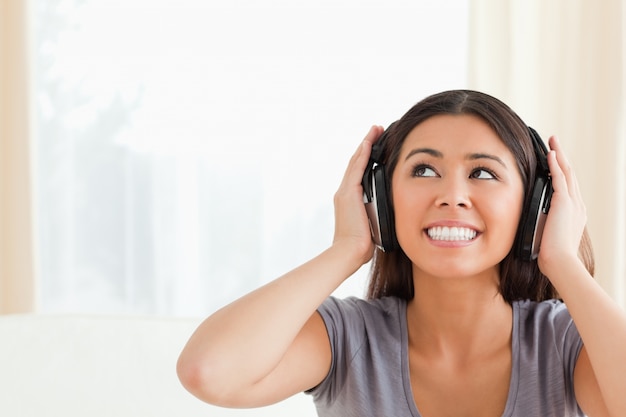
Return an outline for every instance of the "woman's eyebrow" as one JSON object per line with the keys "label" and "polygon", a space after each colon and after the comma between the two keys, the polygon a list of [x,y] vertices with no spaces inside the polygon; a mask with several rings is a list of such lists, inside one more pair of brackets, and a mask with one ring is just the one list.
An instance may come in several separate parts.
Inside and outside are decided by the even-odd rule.
{"label": "woman's eyebrow", "polygon": [[[466,160],[471,160],[488,159],[493,160],[497,162],[506,168],[506,165],[502,159],[495,155],[484,153],[471,153],[466,156]],[[405,161],[417,154],[424,153],[432,156],[438,158],[443,158],[443,153],[437,150],[430,148],[417,148],[410,151],[406,157]]]}
{"label": "woman's eyebrow", "polygon": [[506,168],[507,167],[503,160],[497,156],[489,154],[483,153],[472,153],[468,155],[467,155],[466,159],[470,160],[487,159],[493,160],[497,162]]}
{"label": "woman's eyebrow", "polygon": [[411,150],[405,158],[405,162],[407,160],[411,157],[416,154],[423,153],[425,153],[434,157],[441,158],[443,157],[443,153],[434,149],[430,148],[417,148],[412,150]]}

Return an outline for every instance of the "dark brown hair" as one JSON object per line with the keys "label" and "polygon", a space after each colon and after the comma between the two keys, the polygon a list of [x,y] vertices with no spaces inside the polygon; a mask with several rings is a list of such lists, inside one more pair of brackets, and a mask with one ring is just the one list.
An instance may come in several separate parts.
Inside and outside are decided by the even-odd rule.
{"label": "dark brown hair", "polygon": [[[514,111],[501,101],[486,94],[470,90],[453,90],[432,95],[417,103],[400,119],[389,128],[388,136],[384,144],[382,163],[385,165],[386,177],[390,179],[387,185],[387,195],[391,195],[391,182],[403,143],[408,134],[419,124],[432,116],[444,114],[458,115],[463,114],[475,115],[485,121],[496,133],[514,156],[524,185],[524,207],[527,207],[531,187],[535,180],[537,162],[528,127]],[[513,246],[507,255],[500,263],[500,280],[499,291],[507,302],[526,299],[537,301],[558,298],[558,294],[546,276],[541,273],[536,261],[524,261],[517,258]],[[384,252],[377,248],[374,255],[367,294],[368,299],[394,296],[408,300],[412,299],[414,295],[412,271],[412,263],[401,248],[391,252]],[[594,260],[591,242],[585,228],[579,248],[579,256],[591,274],[594,275]]]}

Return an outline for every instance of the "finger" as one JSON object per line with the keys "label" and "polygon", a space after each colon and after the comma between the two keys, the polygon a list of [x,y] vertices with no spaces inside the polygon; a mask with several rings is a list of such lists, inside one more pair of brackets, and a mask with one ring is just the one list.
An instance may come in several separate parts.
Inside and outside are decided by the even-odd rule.
{"label": "finger", "polygon": [[553,188],[555,193],[565,193],[569,194],[567,180],[563,171],[557,159],[557,154],[555,150],[550,150],[547,155],[548,164]]}
{"label": "finger", "polygon": [[381,136],[384,131],[384,127],[379,125],[374,125],[370,130],[364,139],[364,141],[371,143],[373,145]]}
{"label": "finger", "polygon": [[345,181],[351,184],[356,183],[360,183],[371,154],[372,146],[381,135],[384,129],[380,126],[375,126],[371,127],[367,134],[350,160],[344,176]]}
{"label": "finger", "polygon": [[[372,126],[355,152],[352,157],[348,166],[350,167],[355,164],[360,160],[365,158],[369,159],[369,155],[371,151],[373,144],[380,134],[378,131],[380,130],[380,126]],[[367,155],[363,155],[364,152]]]}
{"label": "finger", "polygon": [[[555,152],[558,165],[564,176],[567,186],[568,193],[573,197],[580,198],[581,195],[574,171],[572,168],[570,163],[565,154],[560,142],[556,136],[552,136],[549,140],[550,148]],[[552,173],[552,166],[551,171]]]}
{"label": "finger", "polygon": [[557,201],[565,203],[567,200],[571,204],[571,208],[579,215],[583,225],[586,221],[586,208],[573,170],[569,167],[569,175],[563,169],[563,158],[559,161],[559,151],[559,144],[554,146],[556,149],[551,150],[548,155],[548,163],[552,179],[552,184],[554,192],[552,200],[553,204],[557,204]]}

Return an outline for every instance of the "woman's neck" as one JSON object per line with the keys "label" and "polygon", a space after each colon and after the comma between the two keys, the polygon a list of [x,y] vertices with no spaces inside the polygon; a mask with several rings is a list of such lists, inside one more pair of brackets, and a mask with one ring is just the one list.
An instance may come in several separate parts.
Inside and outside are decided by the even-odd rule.
{"label": "woman's neck", "polygon": [[492,348],[497,350],[509,344],[512,330],[512,309],[498,291],[498,278],[497,271],[491,271],[479,276],[455,278],[432,277],[422,273],[414,273],[414,297],[407,305],[407,319],[410,345],[426,355],[433,356],[456,356],[459,360],[477,355],[489,354]]}

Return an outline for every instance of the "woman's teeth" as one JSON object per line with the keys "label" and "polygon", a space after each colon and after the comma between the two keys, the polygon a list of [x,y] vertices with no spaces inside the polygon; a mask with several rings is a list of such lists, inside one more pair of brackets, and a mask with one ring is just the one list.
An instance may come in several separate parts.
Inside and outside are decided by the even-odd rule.
{"label": "woman's teeth", "polygon": [[445,226],[441,227],[437,227],[429,228],[427,231],[428,236],[433,240],[454,241],[472,240],[476,237],[477,233],[476,231],[469,228],[461,227],[450,227]]}

